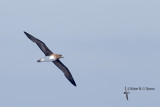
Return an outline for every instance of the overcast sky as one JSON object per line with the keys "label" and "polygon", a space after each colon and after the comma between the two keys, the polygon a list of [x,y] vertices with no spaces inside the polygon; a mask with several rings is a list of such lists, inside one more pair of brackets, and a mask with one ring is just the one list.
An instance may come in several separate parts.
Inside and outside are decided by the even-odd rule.
{"label": "overcast sky", "polygon": [[[14,0],[1,0],[0,5],[0,54],[1,58],[0,63],[0,107],[129,107],[137,107],[141,106],[146,107],[150,107],[154,105],[160,105],[159,99],[160,97],[160,86],[159,84],[160,78],[160,1],[158,0],[81,0],[77,1],[73,0]],[[61,71],[51,62],[41,63],[37,63],[36,61],[45,56],[38,47],[38,46],[27,38],[23,32],[24,30],[42,41],[55,53],[63,54],[64,58],[60,60],[68,67],[74,78],[77,85],[77,87],[75,87],[66,79]],[[129,101],[127,101],[124,94],[123,95],[125,85],[127,87],[144,87],[155,88],[155,90],[129,90]]]}

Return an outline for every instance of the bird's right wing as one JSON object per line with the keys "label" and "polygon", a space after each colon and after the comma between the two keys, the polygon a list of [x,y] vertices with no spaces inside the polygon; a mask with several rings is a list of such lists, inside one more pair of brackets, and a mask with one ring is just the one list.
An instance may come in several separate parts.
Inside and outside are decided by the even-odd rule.
{"label": "bird's right wing", "polygon": [[58,59],[59,60],[52,61],[64,74],[67,79],[75,86],[76,86],[76,84],[68,68]]}
{"label": "bird's right wing", "polygon": [[126,98],[128,101],[128,93],[126,93]]}
{"label": "bird's right wing", "polygon": [[44,44],[46,43],[44,43],[38,39],[29,34],[30,33],[24,32],[29,39],[37,44],[40,49],[41,49],[46,56],[48,56],[52,54],[52,51],[48,50],[50,49]]}

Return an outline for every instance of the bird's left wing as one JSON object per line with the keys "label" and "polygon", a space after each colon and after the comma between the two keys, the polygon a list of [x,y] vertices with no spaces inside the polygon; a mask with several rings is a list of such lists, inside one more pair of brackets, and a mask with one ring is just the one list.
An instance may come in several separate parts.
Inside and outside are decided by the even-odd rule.
{"label": "bird's left wing", "polygon": [[59,60],[52,61],[61,71],[62,69],[62,71],[67,79],[75,86],[76,86],[76,84],[68,68],[58,59]]}
{"label": "bird's left wing", "polygon": [[38,46],[43,52],[46,56],[51,55],[53,52],[49,50],[49,48],[44,44],[46,43],[44,43],[40,40],[38,39],[26,32],[24,32],[29,39],[37,44]]}
{"label": "bird's left wing", "polygon": [[126,86],[125,88],[125,92],[127,92]]}

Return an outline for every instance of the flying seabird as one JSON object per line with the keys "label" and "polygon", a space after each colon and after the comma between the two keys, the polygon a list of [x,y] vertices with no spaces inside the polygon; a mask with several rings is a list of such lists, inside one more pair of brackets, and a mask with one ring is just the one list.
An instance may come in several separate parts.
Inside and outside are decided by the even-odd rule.
{"label": "flying seabird", "polygon": [[124,94],[126,94],[126,98],[128,101],[128,94],[131,92],[127,92],[127,90],[125,86],[125,90]]}
{"label": "flying seabird", "polygon": [[50,50],[45,44],[46,43],[44,43],[40,40],[34,37],[28,33],[26,32],[24,32],[29,39],[37,44],[40,49],[42,50],[45,55],[45,57],[38,60],[37,62],[53,62],[64,74],[67,79],[75,86],[76,86],[76,84],[69,70],[59,59],[64,57],[60,54],[56,54],[51,51]]}

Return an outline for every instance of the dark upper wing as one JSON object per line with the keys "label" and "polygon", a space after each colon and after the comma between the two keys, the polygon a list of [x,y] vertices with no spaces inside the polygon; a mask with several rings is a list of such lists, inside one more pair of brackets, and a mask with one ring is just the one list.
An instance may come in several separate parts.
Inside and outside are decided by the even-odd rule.
{"label": "dark upper wing", "polygon": [[126,86],[125,88],[125,92],[127,92]]}
{"label": "dark upper wing", "polygon": [[128,101],[128,93],[126,93],[126,98]]}
{"label": "dark upper wing", "polygon": [[52,54],[52,50],[51,52],[48,48],[43,42],[36,38],[26,32],[24,32],[29,39],[37,44],[39,48],[43,51],[43,53],[47,56]]}
{"label": "dark upper wing", "polygon": [[53,61],[54,64],[61,70],[62,70],[62,71],[67,79],[75,86],[76,86],[76,84],[71,74],[68,69],[60,60]]}

